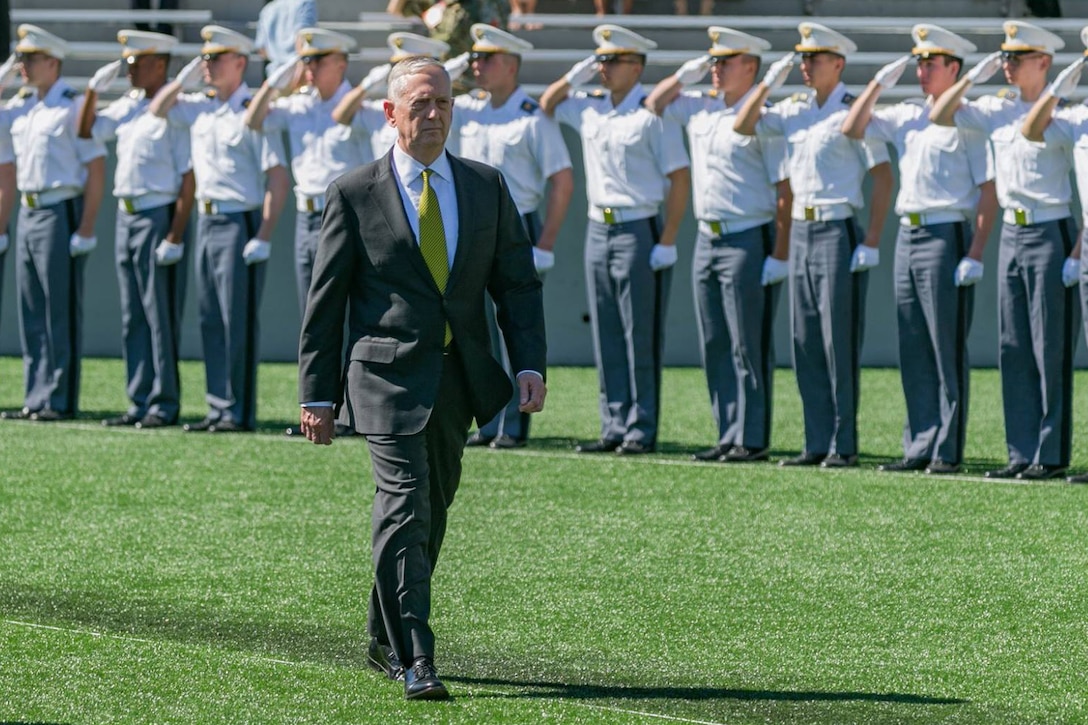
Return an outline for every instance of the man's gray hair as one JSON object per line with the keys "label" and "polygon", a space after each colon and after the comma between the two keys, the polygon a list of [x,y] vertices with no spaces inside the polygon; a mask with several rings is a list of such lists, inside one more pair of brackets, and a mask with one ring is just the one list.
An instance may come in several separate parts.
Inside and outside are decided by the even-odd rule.
{"label": "man's gray hair", "polygon": [[429,68],[433,67],[441,69],[448,79],[448,74],[442,62],[428,56],[415,56],[398,62],[392,68],[387,78],[387,98],[395,103],[402,94],[408,78]]}

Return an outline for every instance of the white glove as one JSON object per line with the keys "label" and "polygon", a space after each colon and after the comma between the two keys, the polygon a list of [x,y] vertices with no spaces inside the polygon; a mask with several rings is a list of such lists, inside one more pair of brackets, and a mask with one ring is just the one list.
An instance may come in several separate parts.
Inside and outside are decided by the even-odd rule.
{"label": "white glove", "polygon": [[183,246],[163,239],[156,247],[155,252],[156,265],[164,267],[176,264],[182,259],[184,251]]}
{"label": "white glove", "polygon": [[242,253],[243,259],[246,265],[251,265],[265,262],[269,259],[271,252],[271,246],[270,242],[254,238],[245,245]]}
{"label": "white glove", "polygon": [[583,85],[590,81],[596,74],[600,66],[595,55],[592,55],[575,64],[564,77],[567,83],[572,87],[578,87]]}
{"label": "white glove", "polygon": [[913,59],[913,55],[908,54],[903,56],[895,61],[884,66],[875,74],[874,81],[880,85],[883,89],[890,89],[896,85],[905,71],[907,66]]}
{"label": "white glove", "polygon": [[553,252],[536,247],[532,247],[534,265],[537,272],[545,272],[553,268],[555,263],[555,256]]}
{"label": "white glove", "polygon": [[1067,67],[1063,69],[1047,89],[1047,92],[1054,97],[1065,100],[1071,95],[1079,84],[1084,64],[1088,58],[1083,55]]}
{"label": "white glove", "polygon": [[97,93],[104,91],[115,81],[119,74],[122,66],[122,60],[116,60],[98,69],[89,81],[87,85],[88,89]]}
{"label": "white glove", "polygon": [[449,75],[451,82],[458,80],[465,72],[469,68],[470,62],[470,53],[466,52],[448,60],[443,64],[445,69]]}
{"label": "white glove", "polygon": [[360,87],[367,91],[375,91],[384,84],[392,68],[391,64],[384,64],[375,67],[370,70],[360,83]]}
{"label": "white glove", "polygon": [[671,267],[677,262],[678,254],[675,245],[669,245],[655,244],[652,249],[649,262],[651,269],[656,272]]}
{"label": "white glove", "polygon": [[850,272],[861,272],[878,266],[880,262],[879,248],[869,246],[862,244],[856,247],[853,253],[850,265]]}
{"label": "white glove", "polygon": [[965,256],[956,267],[954,275],[954,282],[956,286],[963,287],[972,286],[983,278],[984,270],[984,263]]}
{"label": "white glove", "polygon": [[292,80],[298,63],[300,59],[298,55],[293,54],[286,60],[284,64],[271,73],[266,80],[266,84],[271,88],[282,91],[286,89]]}
{"label": "white glove", "polygon": [[7,233],[2,233],[4,234],[0,234],[0,255],[5,253],[9,247],[9,237]]}
{"label": "white glove", "polygon": [[677,71],[674,76],[681,85],[691,85],[697,83],[702,80],[709,71],[712,64],[712,59],[710,55],[704,55],[699,57],[685,62]]}
{"label": "white glove", "polygon": [[988,80],[1000,70],[1002,66],[1002,55],[1001,51],[995,51],[984,58],[969,71],[964,77],[973,84],[979,84],[984,83]]}
{"label": "white glove", "polygon": [[1062,282],[1065,287],[1072,287],[1078,284],[1080,276],[1080,260],[1076,258],[1070,257],[1064,261],[1062,269]]}
{"label": "white glove", "polygon": [[179,83],[182,87],[189,87],[198,83],[203,78],[203,60],[201,56],[197,56],[188,63],[179,71],[175,77],[175,81]]}
{"label": "white glove", "polygon": [[97,240],[96,236],[86,237],[81,236],[77,233],[73,233],[70,239],[70,257],[78,257],[88,254],[96,248],[97,244]]}
{"label": "white glove", "polygon": [[0,88],[8,86],[14,80],[18,77],[17,63],[15,54],[13,52],[0,67]]}
{"label": "white glove", "polygon": [[780,260],[769,255],[764,262],[761,278],[761,286],[768,286],[780,283],[788,276],[789,268],[789,264],[788,260]]}
{"label": "white glove", "polygon": [[763,84],[772,92],[783,85],[794,65],[796,54],[792,51],[770,65],[762,81]]}

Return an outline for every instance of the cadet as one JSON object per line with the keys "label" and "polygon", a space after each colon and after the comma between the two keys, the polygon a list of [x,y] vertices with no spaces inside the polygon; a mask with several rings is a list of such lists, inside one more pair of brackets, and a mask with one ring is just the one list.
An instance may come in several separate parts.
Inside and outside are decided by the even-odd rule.
{"label": "cadet", "polygon": [[[988,478],[1048,479],[1063,474],[1070,459],[1072,368],[1076,320],[1075,291],[1066,287],[1077,283],[1074,254],[1075,226],[1071,211],[1070,148],[1058,133],[1048,130],[1042,144],[1028,140],[1021,132],[1026,115],[1044,91],[1053,53],[1065,44],[1056,35],[1023,21],[1007,21],[1001,50],[986,57],[939,98],[929,116],[935,123],[976,130],[988,134],[993,146],[997,197],[1004,211],[998,264],[999,358],[1009,462],[1006,467],[986,472]],[[1002,89],[998,94],[960,103],[968,87],[991,78],[1003,65],[1006,78],[1017,90]]]}
{"label": "cadet", "polygon": [[[540,110],[539,104],[528,96],[518,83],[522,52],[533,48],[530,43],[489,25],[479,23],[472,26],[472,69],[480,91],[457,97],[455,115],[460,117],[461,156],[497,167],[502,172],[532,243],[536,269],[541,275],[554,265],[554,245],[573,192],[573,174],[568,151],[557,124]],[[519,412],[519,397],[516,391],[507,407],[468,439],[467,445],[488,445],[497,449],[523,446],[528,436],[530,415]],[[494,317],[494,308],[489,305],[488,321],[492,332],[493,352],[512,376],[519,371],[511,371],[504,343]],[[537,211],[543,201],[545,205],[543,220]]]}
{"label": "cadet", "polygon": [[[117,203],[115,254],[122,312],[122,347],[126,368],[126,392],[131,403],[124,414],[103,421],[103,425],[154,428],[176,424],[179,412],[178,351],[186,275],[182,262],[193,200],[194,186],[188,133],[147,112],[150,100],[166,83],[171,51],[178,41],[172,36],[136,30],[121,30],[117,36],[122,48],[122,58],[99,69],[89,82],[80,117],[79,136],[105,142],[117,140],[117,164],[113,188]],[[125,65],[133,90],[96,114],[97,93],[108,88]]]}
{"label": "cadet", "polygon": [[17,170],[17,185],[22,197],[16,236],[16,271],[25,380],[24,408],[5,412],[2,417],[52,421],[70,419],[77,413],[80,381],[82,304],[85,257],[98,244],[93,229],[104,191],[105,149],[99,142],[77,138],[78,93],[59,75],[68,47],[65,41],[33,25],[23,24],[17,29],[18,41],[15,51],[20,62],[25,86],[0,114],[0,129],[12,139]]}
{"label": "cadet", "polygon": [[[790,284],[795,369],[803,407],[805,444],[801,455],[780,461],[781,465],[840,467],[856,465],[858,449],[857,415],[865,302],[869,269],[879,264],[879,239],[891,198],[892,175],[885,145],[848,139],[840,133],[843,120],[853,99],[840,80],[848,55],[857,49],[854,43],[840,33],[813,22],[800,23],[801,42],[794,48],[801,55],[802,80],[812,90],[763,109],[767,95],[784,82],[794,62],[794,52],[774,63],[739,113],[734,129],[743,134],[784,136],[789,144],[791,186],[793,193],[790,245],[792,260]],[[856,215],[864,205],[862,182],[867,169],[873,180],[869,225],[863,238]]]}
{"label": "cadet", "polygon": [[[265,278],[265,263],[271,254],[269,239],[289,189],[289,177],[283,165],[284,153],[279,135],[264,136],[245,127],[243,115],[252,98],[243,78],[252,43],[248,38],[226,28],[213,25],[202,28],[202,55],[189,63],[153,98],[151,112],[190,129],[198,215],[197,243],[195,260],[209,411],[202,421],[184,426],[185,431],[236,432],[256,429],[256,380],[258,360],[259,306]],[[182,87],[202,73],[213,91],[178,96]]]}
{"label": "cadet", "polygon": [[[644,106],[645,92],[639,81],[645,66],[647,53],[656,43],[620,26],[608,24],[596,27],[592,35],[598,46],[595,54],[576,64],[564,77],[550,85],[540,100],[545,112],[576,130],[582,139],[589,206],[585,253],[586,282],[595,355],[599,374],[601,431],[599,440],[578,446],[578,452],[636,454],[654,451],[657,442],[664,329],[671,270],[677,259],[675,238],[686,207],[691,182],[680,127],[659,118]],[[595,76],[599,72],[605,91],[569,93]],[[664,201],[664,226],[659,215]]]}
{"label": "cadet", "polygon": [[[966,345],[973,312],[973,286],[983,275],[982,255],[996,214],[997,204],[984,134],[932,124],[928,115],[935,99],[956,82],[965,57],[976,49],[972,43],[936,25],[920,24],[911,29],[914,45],[911,53],[882,68],[850,110],[842,131],[852,138],[866,138],[896,145],[899,160],[900,188],[895,209],[900,218],[894,265],[900,369],[907,410],[903,436],[904,459],[879,466],[880,471],[925,471],[932,475],[958,472],[962,461],[967,417],[970,368]],[[917,59],[917,75],[925,100],[911,101],[873,110],[882,90],[893,87],[912,59]],[[973,237],[969,221],[977,212],[977,224]]]}
{"label": "cadet", "polygon": [[[727,27],[713,26],[707,31],[712,43],[708,54],[686,62],[674,75],[662,81],[649,96],[647,107],[687,128],[692,157],[695,216],[699,220],[692,274],[703,364],[718,435],[717,444],[692,456],[697,460],[732,462],[766,460],[770,441],[774,368],[773,322],[781,281],[787,276],[791,194],[784,140],[780,137],[763,139],[740,136],[732,130],[737,111],[752,92],[763,52],[771,48],[768,41]],[[699,82],[712,69],[713,89],[707,92],[682,92],[683,86]]]}
{"label": "cadet", "polygon": [[[2,299],[4,263],[10,245],[9,230],[11,214],[14,209],[16,192],[16,182],[15,159],[10,133],[3,130],[0,134],[0,299]],[[19,67],[15,53],[12,53],[0,67],[0,92],[19,76]]]}

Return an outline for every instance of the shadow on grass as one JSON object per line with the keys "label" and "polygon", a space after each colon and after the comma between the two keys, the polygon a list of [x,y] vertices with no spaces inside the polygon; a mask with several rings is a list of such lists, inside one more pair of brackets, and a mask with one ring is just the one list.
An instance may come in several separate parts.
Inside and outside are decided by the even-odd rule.
{"label": "shadow on grass", "polygon": [[45,722],[41,722],[33,721],[35,722],[23,721],[12,721],[0,720],[0,725],[67,725],[62,723]]}

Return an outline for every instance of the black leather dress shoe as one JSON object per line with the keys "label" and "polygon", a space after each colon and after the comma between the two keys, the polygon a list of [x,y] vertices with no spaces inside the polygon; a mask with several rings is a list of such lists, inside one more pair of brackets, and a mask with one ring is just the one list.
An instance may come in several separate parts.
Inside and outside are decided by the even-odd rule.
{"label": "black leather dress shoe", "polygon": [[398,657],[390,646],[381,644],[375,638],[371,638],[368,649],[367,658],[368,666],[377,671],[384,673],[390,680],[402,682],[405,678],[405,670]]}
{"label": "black leather dress shoe", "polygon": [[1067,466],[1039,464],[1033,464],[1017,475],[1017,479],[1024,480],[1046,480],[1061,477],[1067,470]]}
{"label": "black leather dress shoe", "polygon": [[925,473],[932,475],[945,475],[954,474],[960,472],[961,468],[959,464],[947,462],[939,459],[934,459],[925,469]]}
{"label": "black leather dress shoe", "polygon": [[71,420],[74,416],[70,413],[65,413],[48,409],[44,409],[30,414],[30,420],[40,422],[53,422]]}
{"label": "black leather dress shoe", "polygon": [[734,446],[720,459],[724,462],[753,462],[764,461],[768,459],[769,452],[768,448],[754,449],[743,446]]}
{"label": "black leather dress shoe", "polygon": [[600,439],[592,442],[577,445],[574,450],[579,453],[603,453],[614,452],[622,445],[623,441],[617,440]]}
{"label": "black leather dress shoe", "polygon": [[719,445],[692,454],[692,460],[701,461],[719,461],[731,447]]}
{"label": "black leather dress shoe", "polygon": [[655,448],[654,444],[649,444],[638,441],[625,440],[617,447],[615,451],[617,455],[637,455],[646,454],[654,452]]}
{"label": "black leather dress shoe", "polygon": [[919,458],[913,458],[881,464],[877,468],[878,471],[887,472],[896,472],[919,471],[924,470],[928,464],[927,460]]}
{"label": "black leather dress shoe", "polygon": [[823,468],[842,468],[853,467],[857,465],[857,455],[848,455],[846,456],[835,453],[828,456],[819,464]]}
{"label": "black leather dress shoe", "polygon": [[1070,483],[1079,484],[1083,484],[1088,483],[1088,473],[1083,473],[1081,474],[1073,475],[1066,478],[1065,480]]}
{"label": "black leather dress shoe", "polygon": [[9,420],[28,420],[36,412],[25,407],[17,410],[7,410],[0,412],[0,419]]}
{"label": "black leather dress shoe", "polygon": [[229,419],[220,419],[212,424],[207,431],[217,433],[234,433],[249,432],[249,429],[244,426],[240,425]]}
{"label": "black leather dress shoe", "polygon": [[134,426],[140,421],[139,417],[126,413],[118,416],[102,420],[102,425],[106,427],[113,427]]}
{"label": "black leather dress shoe", "polygon": [[415,660],[412,665],[405,672],[405,697],[409,700],[443,700],[449,698],[449,694],[445,686],[438,677],[431,658],[421,657]]}
{"label": "black leather dress shoe", "polygon": [[135,423],[135,427],[142,430],[162,428],[172,426],[176,424],[176,422],[169,421],[157,414],[148,414]]}
{"label": "black leather dress shoe", "polygon": [[491,449],[511,449],[523,447],[525,446],[525,441],[517,439],[511,436],[503,434],[498,436],[489,443]]}
{"label": "black leather dress shoe", "polygon": [[1028,464],[1024,463],[1012,463],[1001,469],[996,469],[985,472],[984,477],[992,479],[1005,479],[1014,478],[1028,468]]}
{"label": "black leather dress shoe", "polygon": [[827,453],[814,453],[804,452],[799,455],[794,457],[780,460],[779,465],[784,467],[803,466],[819,466],[827,457]]}
{"label": "black leather dress shoe", "polygon": [[466,447],[481,447],[489,445],[492,442],[493,438],[485,435],[477,431],[468,437],[465,444]]}
{"label": "black leather dress shoe", "polygon": [[209,432],[218,421],[219,420],[208,417],[206,417],[197,423],[187,423],[183,425],[183,431],[188,432]]}

